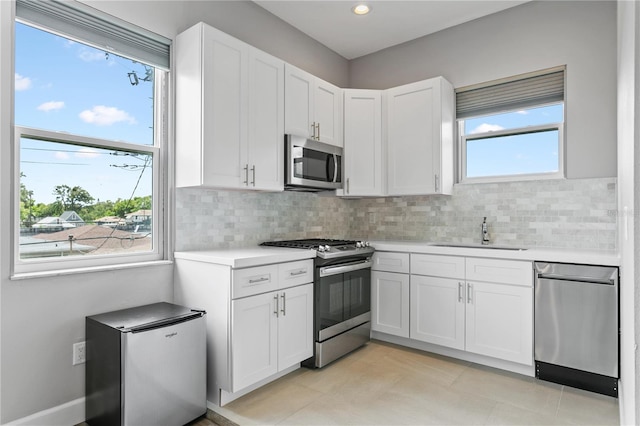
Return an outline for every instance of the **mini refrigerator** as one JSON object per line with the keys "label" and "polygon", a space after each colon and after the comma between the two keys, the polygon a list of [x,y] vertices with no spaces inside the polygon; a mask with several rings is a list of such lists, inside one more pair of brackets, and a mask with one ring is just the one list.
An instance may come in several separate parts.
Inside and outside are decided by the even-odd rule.
{"label": "mini refrigerator", "polygon": [[206,413],[206,347],[205,312],[163,302],[86,317],[87,354],[85,383],[86,391],[86,421],[90,426],[111,425],[183,425]]}

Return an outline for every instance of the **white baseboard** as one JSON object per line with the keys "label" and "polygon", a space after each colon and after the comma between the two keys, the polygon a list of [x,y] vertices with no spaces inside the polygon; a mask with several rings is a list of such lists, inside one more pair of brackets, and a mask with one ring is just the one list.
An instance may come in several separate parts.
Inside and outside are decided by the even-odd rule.
{"label": "white baseboard", "polygon": [[76,425],[85,421],[85,396],[58,406],[47,409],[26,417],[7,423],[8,425],[43,426],[41,425],[54,426],[65,426]]}
{"label": "white baseboard", "polygon": [[372,331],[371,336],[374,339],[437,354],[475,363],[524,375],[531,377],[535,377],[535,366],[533,362],[533,353],[532,356],[532,361],[531,365],[525,365],[481,355],[479,355],[464,351],[445,347],[416,340],[387,334],[375,331]]}

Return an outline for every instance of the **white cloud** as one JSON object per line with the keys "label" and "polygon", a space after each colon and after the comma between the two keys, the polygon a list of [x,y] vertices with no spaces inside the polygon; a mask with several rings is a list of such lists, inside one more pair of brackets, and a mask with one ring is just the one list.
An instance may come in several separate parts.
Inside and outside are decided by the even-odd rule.
{"label": "white cloud", "polygon": [[529,112],[525,110],[520,110],[515,113],[522,115],[526,115],[530,113]]}
{"label": "white cloud", "polygon": [[478,126],[469,133],[470,134],[474,134],[487,132],[503,130],[504,128],[501,126],[493,124],[483,123]]}
{"label": "white cloud", "polygon": [[84,122],[101,126],[106,126],[121,122],[126,122],[130,124],[136,124],[136,120],[126,112],[115,107],[110,107],[99,105],[94,107],[90,110],[85,110],[80,113],[79,116]]}
{"label": "white cloud", "polygon": [[65,105],[63,101],[50,101],[42,104],[37,107],[38,110],[46,112],[57,110],[64,108]]}
{"label": "white cloud", "polygon": [[16,73],[15,76],[15,90],[18,91],[27,90],[31,88],[32,83],[30,78],[22,76],[22,75]]}
{"label": "white cloud", "polygon": [[75,154],[76,157],[81,158],[95,158],[99,156],[98,152],[90,148],[80,148]]}
{"label": "white cloud", "polygon": [[56,152],[54,155],[55,158],[61,160],[65,160],[69,158],[69,156],[67,153],[63,152]]}
{"label": "white cloud", "polygon": [[87,49],[83,49],[79,51],[78,56],[80,59],[86,62],[90,62],[102,60],[105,60],[105,54],[104,52],[88,50]]}

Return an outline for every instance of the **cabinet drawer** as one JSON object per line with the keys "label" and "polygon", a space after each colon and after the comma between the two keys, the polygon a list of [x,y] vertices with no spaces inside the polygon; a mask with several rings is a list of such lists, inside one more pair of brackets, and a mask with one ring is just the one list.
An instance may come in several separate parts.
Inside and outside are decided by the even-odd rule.
{"label": "cabinet drawer", "polygon": [[529,287],[533,285],[533,267],[531,262],[525,261],[520,261],[482,258],[466,258],[466,279],[469,281],[479,281],[517,285]]}
{"label": "cabinet drawer", "polygon": [[409,273],[409,253],[381,252],[376,252],[372,256],[373,263],[372,270],[380,271],[404,273]]}
{"label": "cabinet drawer", "polygon": [[278,265],[269,265],[242,269],[234,269],[232,272],[232,298],[234,299],[262,293],[278,290]]}
{"label": "cabinet drawer", "polygon": [[434,276],[458,279],[465,279],[465,261],[463,257],[420,254],[411,254],[411,274]]}
{"label": "cabinet drawer", "polygon": [[280,283],[279,288],[286,288],[294,286],[313,282],[313,274],[314,270],[313,265],[313,259],[284,263],[278,265],[278,272]]}

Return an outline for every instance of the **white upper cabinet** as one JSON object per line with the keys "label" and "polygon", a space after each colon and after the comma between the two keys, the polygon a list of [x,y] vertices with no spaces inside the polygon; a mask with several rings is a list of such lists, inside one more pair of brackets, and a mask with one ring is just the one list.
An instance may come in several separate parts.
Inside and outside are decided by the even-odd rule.
{"label": "white upper cabinet", "polygon": [[452,85],[442,77],[438,77],[385,90],[387,110],[387,195],[451,194],[454,176],[453,144],[454,146],[454,93]]}
{"label": "white upper cabinet", "polygon": [[384,181],[384,172],[382,136],[382,96],[379,90],[370,90],[345,89],[344,94],[344,171],[345,175],[343,195],[348,196],[381,196],[385,194]]}
{"label": "white upper cabinet", "polygon": [[285,64],[285,133],[306,137],[337,146],[343,146],[342,134],[343,130],[342,89],[335,86],[291,65]]}
{"label": "white upper cabinet", "polygon": [[284,183],[284,62],[252,47],[249,52],[249,109],[247,155],[246,165],[249,169],[250,175],[249,185],[253,188],[263,190],[283,191]]}
{"label": "white upper cabinet", "polygon": [[284,63],[238,40],[203,23],[199,23],[179,35],[176,39],[176,182],[177,187],[192,186],[201,186],[236,189],[240,188],[278,191],[283,189],[284,87]]}

